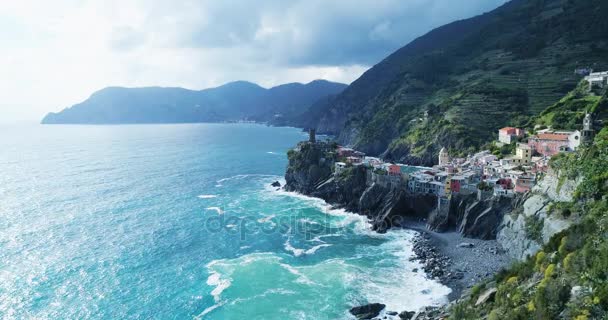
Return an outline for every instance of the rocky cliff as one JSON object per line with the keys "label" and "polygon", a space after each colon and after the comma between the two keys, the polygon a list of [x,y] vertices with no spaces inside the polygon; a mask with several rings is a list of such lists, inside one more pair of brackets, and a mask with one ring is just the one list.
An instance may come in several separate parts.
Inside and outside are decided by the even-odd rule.
{"label": "rocky cliff", "polygon": [[497,235],[497,239],[512,257],[521,260],[525,259],[528,255],[533,255],[557,233],[570,227],[574,221],[567,213],[552,210],[555,203],[572,201],[574,192],[580,181],[572,180],[560,180],[558,172],[550,171],[518,204],[512,212],[504,217]]}
{"label": "rocky cliff", "polygon": [[454,195],[448,200],[442,202],[440,206],[429,215],[428,225],[431,230],[440,232],[444,232],[450,230],[456,230],[466,237],[487,240],[496,239],[497,234],[504,216],[511,211],[517,198],[514,199],[506,197],[496,197],[479,193],[480,194],[460,195]]}
{"label": "rocky cliff", "polygon": [[370,218],[374,230],[382,232],[393,226],[401,226],[405,220],[426,218],[429,212],[433,211],[437,203],[436,197],[431,195],[412,194],[405,191],[405,189],[397,185],[379,183],[370,178],[371,174],[365,166],[356,166],[350,167],[340,174],[333,175],[333,167],[336,160],[335,147],[327,143],[313,143],[303,142],[288,153],[289,163],[285,177],[286,181],[285,189],[320,198],[332,204],[366,216]]}

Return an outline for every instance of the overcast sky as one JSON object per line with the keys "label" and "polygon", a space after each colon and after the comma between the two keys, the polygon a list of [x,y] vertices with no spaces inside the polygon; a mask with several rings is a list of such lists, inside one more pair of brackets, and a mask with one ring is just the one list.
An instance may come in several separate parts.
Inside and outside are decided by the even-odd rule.
{"label": "overcast sky", "polygon": [[239,0],[192,1],[188,0],[0,0],[0,122],[29,120],[38,121],[47,111],[57,111],[86,99],[93,92],[107,86],[178,86],[193,89],[202,89],[237,80],[248,80],[266,87],[288,82],[307,82],[320,78],[347,83],[352,82],[371,66],[415,38],[443,24],[492,10],[507,0]]}

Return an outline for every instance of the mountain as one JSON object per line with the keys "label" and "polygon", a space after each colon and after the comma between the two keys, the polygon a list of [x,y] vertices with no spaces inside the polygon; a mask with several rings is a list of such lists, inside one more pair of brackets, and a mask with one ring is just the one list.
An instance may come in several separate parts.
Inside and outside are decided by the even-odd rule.
{"label": "mountain", "polygon": [[132,123],[180,123],[252,120],[277,123],[304,112],[320,98],[340,93],[347,85],[321,80],[316,80],[306,84],[292,83],[266,89],[252,83],[243,81],[234,82],[215,88],[196,91],[179,88],[150,87],[138,88],[108,87],[94,93],[85,101],[57,113],[50,113],[42,120],[42,124],[109,124]]}
{"label": "mountain", "polygon": [[598,71],[608,69],[608,2],[604,0],[513,0],[489,13],[443,26],[428,33],[395,52],[369,70],[336,97],[310,108],[299,121],[301,126],[316,127],[318,132],[336,134],[339,142],[372,154],[403,162],[432,165],[440,148],[447,147],[452,155],[463,155],[476,149],[495,137],[497,130],[506,125],[523,126],[530,122],[530,118],[556,102],[576,86],[583,76],[573,73],[578,68],[592,68]]}

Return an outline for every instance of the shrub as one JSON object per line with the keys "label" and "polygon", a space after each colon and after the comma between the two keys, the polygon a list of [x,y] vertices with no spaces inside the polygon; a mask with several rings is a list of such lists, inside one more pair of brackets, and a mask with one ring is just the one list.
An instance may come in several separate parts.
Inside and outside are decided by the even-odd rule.
{"label": "shrub", "polygon": [[542,231],[544,224],[544,220],[535,215],[525,216],[525,228],[526,236],[531,239],[541,242],[542,240]]}

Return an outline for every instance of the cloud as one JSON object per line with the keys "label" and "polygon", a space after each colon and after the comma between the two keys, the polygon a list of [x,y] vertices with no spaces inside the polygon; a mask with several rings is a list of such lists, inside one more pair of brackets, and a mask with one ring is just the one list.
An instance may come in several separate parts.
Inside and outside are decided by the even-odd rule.
{"label": "cloud", "polygon": [[84,100],[93,92],[107,86],[181,86],[193,89],[200,89],[236,80],[247,80],[270,86],[293,81],[305,82],[320,78],[349,83],[359,77],[366,69],[406,43],[440,25],[487,11],[505,2],[505,0],[463,0],[456,3],[452,0],[296,0],[289,1],[277,0],[240,1],[234,0],[134,0],[130,1],[114,0],[22,0],[3,2],[0,9],[0,68],[5,76],[0,78],[0,110],[3,118],[25,118],[38,120],[45,112],[58,110]]}

